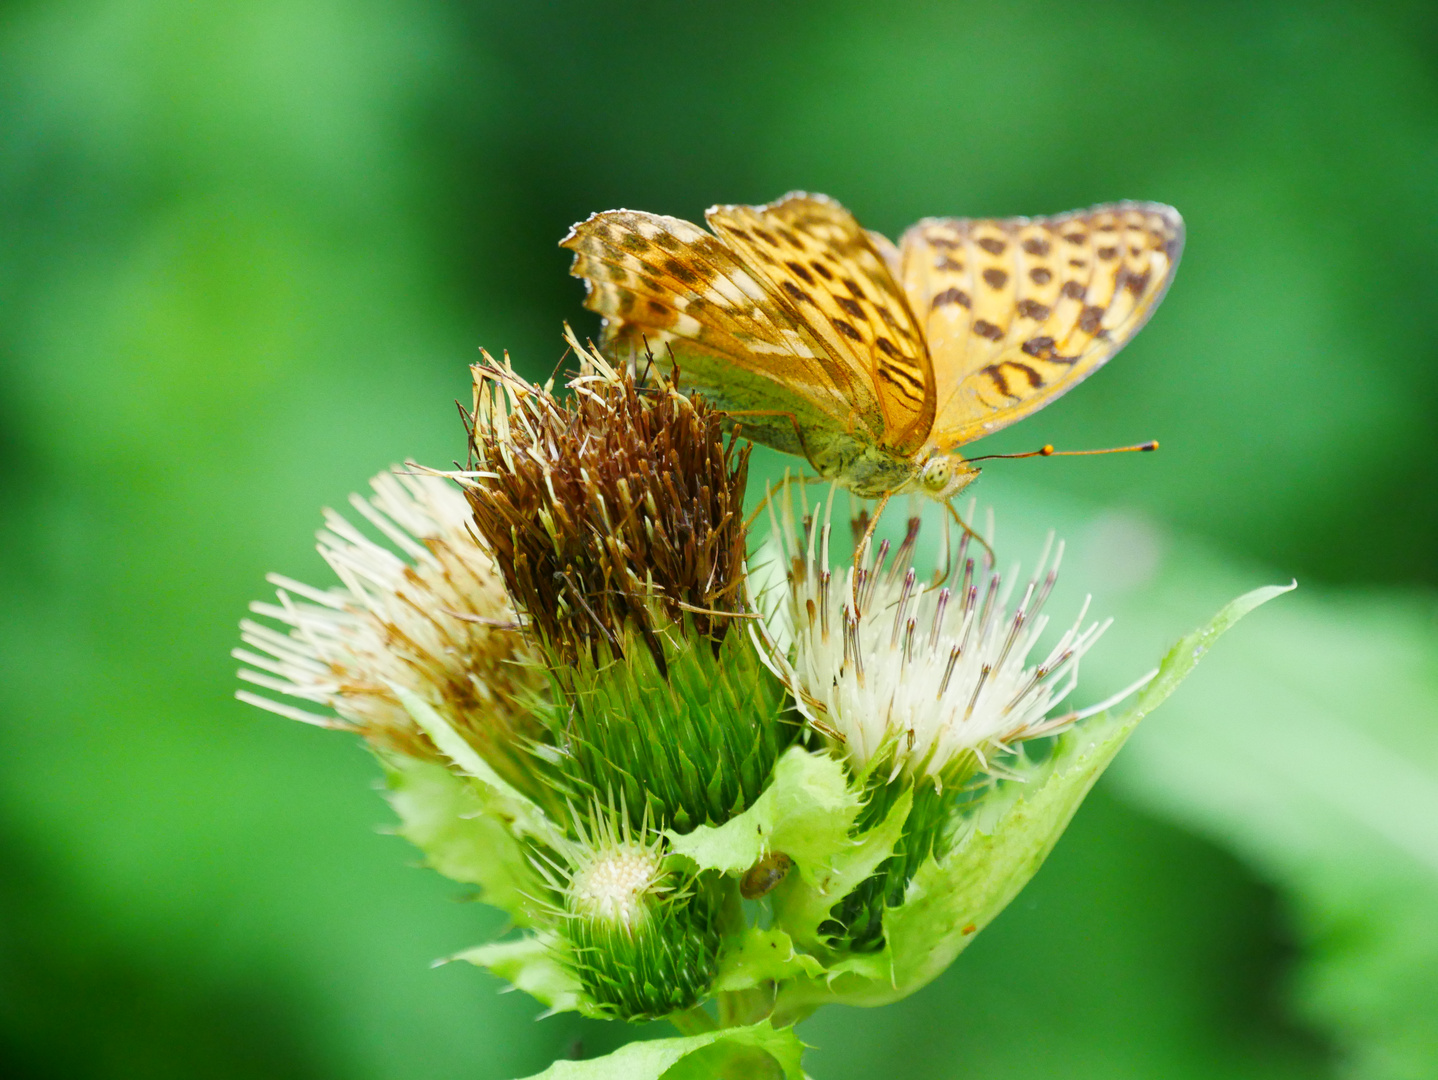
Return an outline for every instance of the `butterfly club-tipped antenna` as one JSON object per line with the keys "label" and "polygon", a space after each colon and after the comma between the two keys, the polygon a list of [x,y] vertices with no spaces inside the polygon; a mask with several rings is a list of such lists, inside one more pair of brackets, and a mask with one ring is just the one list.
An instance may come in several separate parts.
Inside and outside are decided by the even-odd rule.
{"label": "butterfly club-tipped antenna", "polygon": [[[984,455],[965,459],[967,463],[989,460],[1063,456],[1090,456],[1115,453],[1156,451],[1159,447],[1157,439],[1122,447],[1090,450],[1066,451],[1056,450],[1052,444],[1046,444],[1037,450],[1019,453]],[[996,562],[996,555],[988,540],[966,523],[950,501],[945,503],[953,519],[964,532],[966,537],[976,540],[983,546],[990,562]],[[873,528],[872,524],[868,533],[872,534]]]}
{"label": "butterfly club-tipped antenna", "polygon": [[969,463],[988,460],[1009,459],[1019,459],[1037,457],[1072,456],[1092,456],[1116,453],[1157,451],[1160,443],[1154,439],[1146,442],[1122,447],[1087,450],[1058,451],[1049,443],[1037,450],[1019,453],[993,454],[964,459]]}

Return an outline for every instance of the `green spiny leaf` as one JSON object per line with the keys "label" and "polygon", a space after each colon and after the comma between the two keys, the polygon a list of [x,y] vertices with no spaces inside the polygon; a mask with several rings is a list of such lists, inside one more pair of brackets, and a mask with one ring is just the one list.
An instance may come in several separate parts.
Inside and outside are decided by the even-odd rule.
{"label": "green spiny leaf", "polygon": [[800,1062],[803,1046],[792,1028],[775,1029],[767,1020],[751,1026],[726,1029],[692,1036],[633,1042],[604,1057],[583,1061],[558,1061],[529,1080],[709,1080],[804,1080]]}

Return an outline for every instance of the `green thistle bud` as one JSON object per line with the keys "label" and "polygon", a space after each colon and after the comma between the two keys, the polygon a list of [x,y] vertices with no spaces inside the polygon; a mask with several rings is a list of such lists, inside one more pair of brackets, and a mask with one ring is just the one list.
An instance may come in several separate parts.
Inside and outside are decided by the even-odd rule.
{"label": "green thistle bud", "polygon": [[601,1015],[638,1022],[687,1011],[703,1000],[717,972],[721,942],[715,897],[695,879],[684,880],[665,867],[661,844],[657,839],[643,840],[631,834],[626,817],[613,825],[602,808],[595,807],[589,818],[597,823],[591,836],[567,852],[570,863],[568,881],[562,885],[564,959]]}

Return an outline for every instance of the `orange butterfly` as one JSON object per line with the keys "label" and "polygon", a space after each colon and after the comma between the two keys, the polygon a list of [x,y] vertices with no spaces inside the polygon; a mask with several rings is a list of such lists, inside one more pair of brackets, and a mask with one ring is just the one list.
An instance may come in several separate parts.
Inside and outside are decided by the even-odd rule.
{"label": "orange butterfly", "polygon": [[681,219],[627,210],[602,212],[575,226],[560,245],[576,252],[571,272],[588,283],[586,306],[604,316],[604,346],[612,354],[652,352],[659,363],[678,367],[680,385],[741,420],[746,437],[807,459],[818,473],[861,496],[882,498],[913,489],[947,501],[976,477],[979,470],[955,449],[1015,422],[1057,398],[1102,365],[1136,334],[1166,292],[1184,244],[1182,219],[1174,209],[1157,203],[1116,203],[1050,217],[993,219],[926,218],[908,229],[898,245],[862,227],[844,207],[826,196],[793,192],[766,206],[714,206],[704,215],[714,234]]}

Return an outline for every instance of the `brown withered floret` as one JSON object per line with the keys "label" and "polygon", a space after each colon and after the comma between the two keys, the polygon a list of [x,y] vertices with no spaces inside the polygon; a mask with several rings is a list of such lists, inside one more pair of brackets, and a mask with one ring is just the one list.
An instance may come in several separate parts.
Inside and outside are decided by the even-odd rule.
{"label": "brown withered floret", "polygon": [[587,650],[598,660],[601,640],[619,654],[626,624],[641,633],[662,672],[666,666],[658,634],[668,625],[688,623],[717,646],[743,605],[742,582],[745,536],[742,511],[750,448],[723,439],[720,414],[700,399],[682,396],[668,383],[642,387],[628,370],[617,371],[570,339],[582,362],[562,401],[547,387],[534,387],[488,355],[474,368],[474,411],[470,414],[472,479],[466,488],[478,532],[493,551],[514,601],[541,640],[568,660]]}

